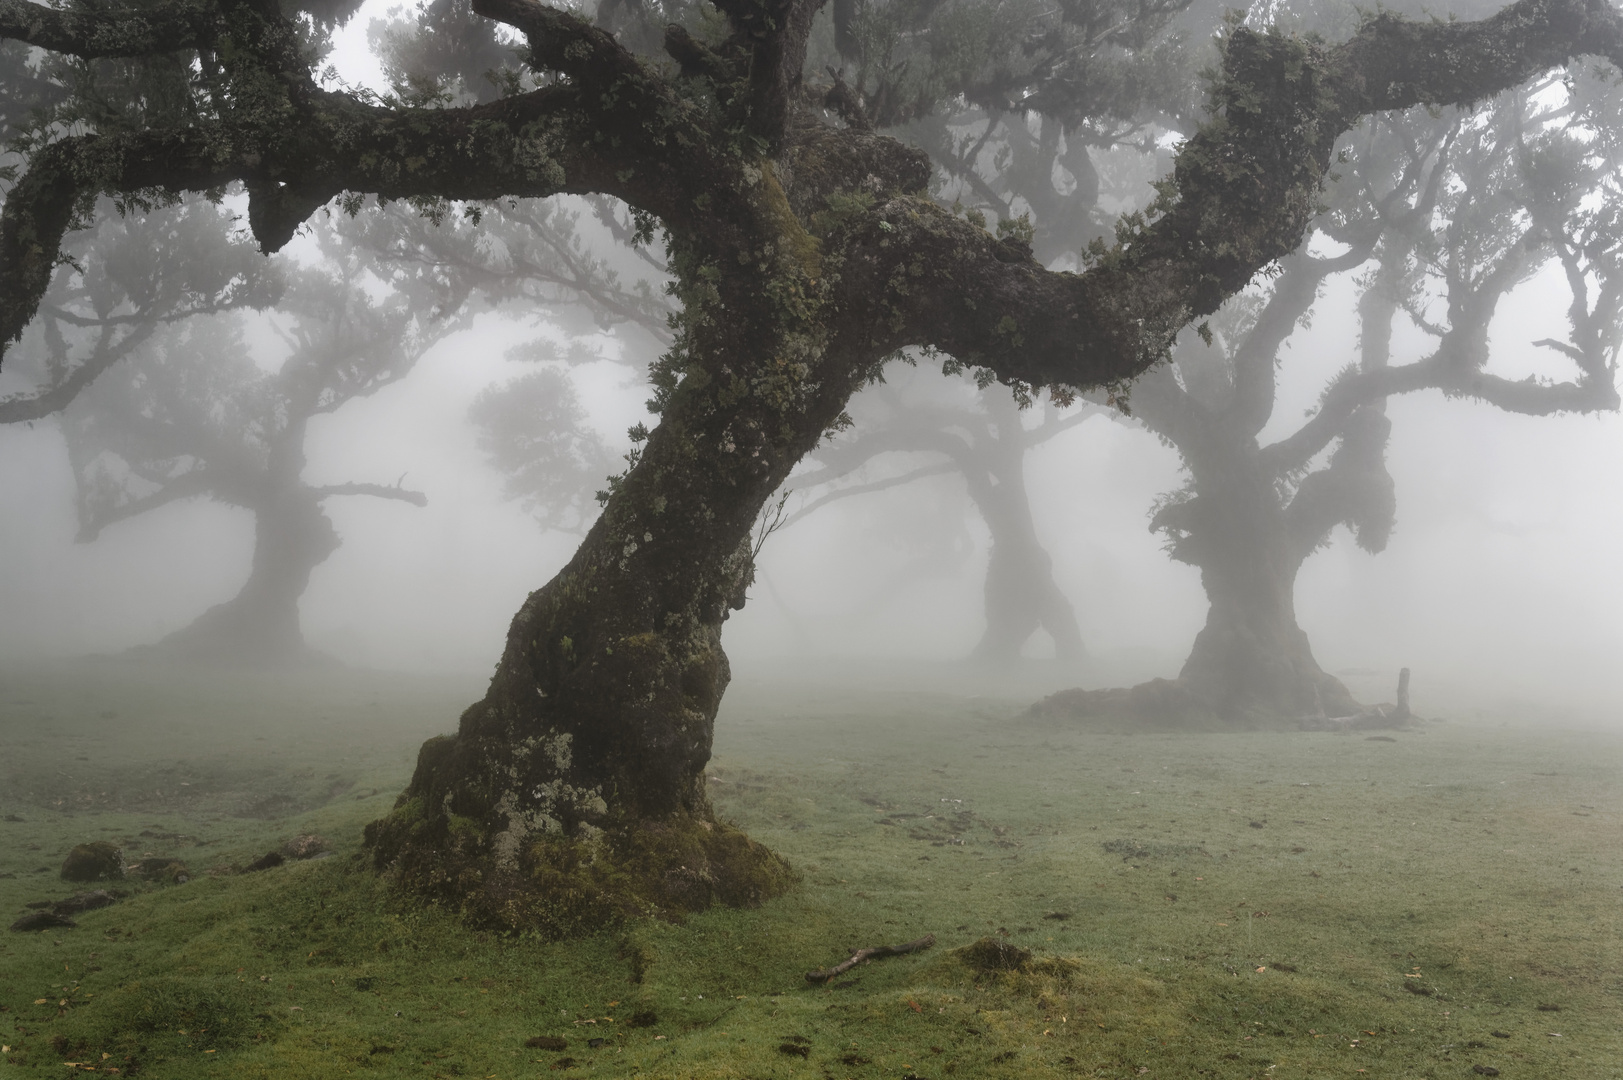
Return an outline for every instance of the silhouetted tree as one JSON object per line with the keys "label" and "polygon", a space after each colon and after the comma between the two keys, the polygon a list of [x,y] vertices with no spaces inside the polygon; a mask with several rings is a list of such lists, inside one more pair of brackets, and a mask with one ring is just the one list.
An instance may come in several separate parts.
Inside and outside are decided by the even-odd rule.
{"label": "silhouetted tree", "polygon": [[426,496],[397,484],[351,483],[318,486],[305,481],[305,440],[310,421],[402,379],[444,328],[420,317],[399,293],[375,303],[358,280],[364,266],[339,252],[337,274],[306,270],[295,275],[275,320],[291,352],[273,372],[255,361],[239,318],[200,319],[157,329],[135,357],[98,380],[64,415],[64,429],[79,489],[80,541],[92,541],[111,525],[184,498],[205,498],[250,511],[255,519],[255,541],[250,573],[239,593],[159,643],[161,653],[258,666],[278,666],[318,659],[304,645],[297,607],[313,573],[342,543],[322,506],[329,497],[360,495],[426,505]]}
{"label": "silhouetted tree", "polygon": [[1029,639],[1041,628],[1053,639],[1056,660],[1078,662],[1086,653],[1072,604],[1054,581],[1051,558],[1038,537],[1023,473],[1029,451],[1104,410],[1087,402],[1063,411],[1050,404],[1029,401],[1025,411],[1005,387],[978,390],[938,380],[940,392],[920,378],[876,386],[853,404],[851,431],[828,440],[813,453],[814,468],[792,476],[787,485],[805,498],[781,524],[785,529],[833,502],[887,490],[928,477],[957,474],[992,538],[983,590],[985,628],[971,655],[976,659],[1003,664],[1016,659]]}
{"label": "silhouetted tree", "polygon": [[[1340,44],[1235,26],[1209,88],[1209,118],[1183,144],[1150,212],[1128,220],[1082,274],[1048,272],[1017,231],[998,238],[928,198],[932,167],[924,153],[866,129],[856,109],[831,120],[808,103],[805,59],[821,0],[721,0],[718,19],[671,23],[661,41],[674,66],[652,64],[580,15],[533,0],[474,0],[473,10],[518,29],[529,47],[512,95],[477,105],[383,102],[317,84],[312,36],[341,13],[322,7],[308,21],[263,0],[205,0],[152,8],[130,4],[62,9],[5,0],[0,34],[64,54],[185,70],[187,95],[174,108],[86,123],[34,148],[0,215],[0,341],[12,342],[34,316],[74,210],[90,192],[203,190],[242,181],[254,233],[268,251],[282,247],[311,213],[348,190],[425,202],[594,193],[615,196],[666,236],[680,314],[673,345],[651,371],[660,425],[647,436],[569,565],[521,606],[486,698],[465,713],[457,735],[425,743],[412,784],[391,816],[368,829],[375,859],[402,887],[437,896],[492,924],[572,931],[616,914],[757,901],[787,884],[784,864],[712,816],[702,783],[716,708],[729,677],[719,629],[751,579],[752,534],[760,509],[841,415],[850,396],[901,348],[929,347],[1022,386],[1095,387],[1131,379],[1165,357],[1182,326],[1205,317],[1304,239],[1340,135],[1374,112],[1481,100],[1586,53],[1623,60],[1623,22],[1604,0],[1525,0],[1482,22],[1422,23],[1373,14]],[[1043,80],[1058,84],[1088,60],[1088,49],[1055,53]]]}
{"label": "silhouetted tree", "polygon": [[[1524,94],[1507,94],[1485,112],[1381,119],[1347,147],[1342,176],[1317,227],[1340,255],[1291,255],[1271,288],[1230,301],[1216,319],[1181,340],[1171,364],[1150,371],[1132,387],[1131,409],[1144,426],[1179,451],[1189,482],[1160,501],[1150,526],[1164,534],[1171,557],[1199,568],[1211,610],[1177,681],[1157,680],[1128,691],[1065,692],[1037,706],[1042,713],[1122,713],[1149,724],[1319,722],[1361,712],[1344,685],[1321,669],[1295,617],[1294,588],[1299,567],[1343,523],[1368,552],[1383,551],[1393,528],[1397,497],[1385,464],[1388,397],[1431,389],[1532,416],[1617,409],[1616,356],[1623,337],[1623,196],[1615,179],[1620,147],[1616,92],[1595,79],[1581,79],[1560,106],[1541,106]],[[1329,382],[1319,406],[1301,427],[1268,443],[1258,439],[1274,414],[1278,368],[1290,358],[1286,339],[1312,312],[1327,277],[1361,267],[1358,359]],[[1497,304],[1513,289],[1546,267],[1558,267],[1570,293],[1567,338],[1532,343],[1568,358],[1576,376],[1569,382],[1507,378],[1485,370],[1492,352],[1510,353],[1522,342],[1501,342],[1491,351],[1487,332]],[[1436,343],[1429,357],[1405,364],[1392,363],[1393,324],[1403,317]]]}

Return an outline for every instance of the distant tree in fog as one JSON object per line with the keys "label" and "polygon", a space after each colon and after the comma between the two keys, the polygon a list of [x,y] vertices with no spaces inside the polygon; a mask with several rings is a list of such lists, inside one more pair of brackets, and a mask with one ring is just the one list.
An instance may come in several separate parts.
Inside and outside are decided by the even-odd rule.
{"label": "distant tree in fog", "polygon": [[300,629],[298,605],[313,572],[342,542],[322,506],[329,498],[359,495],[425,506],[426,496],[397,484],[357,482],[317,486],[305,480],[305,438],[311,421],[402,379],[446,328],[398,293],[374,302],[360,280],[364,265],[352,254],[328,251],[337,269],[294,271],[281,305],[271,319],[291,352],[273,371],[255,361],[241,318],[220,317],[157,328],[135,356],[97,381],[65,414],[63,426],[78,487],[80,541],[93,541],[110,526],[182,499],[204,498],[248,510],[255,518],[252,570],[238,594],[159,643],[161,653],[272,667],[311,660]]}
{"label": "distant tree in fog", "polygon": [[978,390],[964,383],[921,376],[883,382],[852,402],[852,428],[828,440],[809,457],[810,470],[793,475],[787,483],[803,500],[780,526],[785,529],[832,503],[889,490],[925,478],[957,475],[991,536],[983,593],[985,626],[971,656],[996,663],[1010,663],[1038,630],[1045,631],[1053,641],[1056,659],[1074,663],[1087,655],[1072,604],[1054,580],[1051,558],[1038,536],[1023,471],[1029,451],[1106,409],[1084,401],[1067,410],[1028,398],[1025,408],[1001,385]]}
{"label": "distant tree in fog", "polygon": [[[478,445],[492,466],[504,475],[503,496],[518,503],[544,527],[583,533],[599,509],[595,497],[618,461],[592,426],[565,365],[553,358],[557,352],[548,348],[539,361],[539,369],[486,388],[470,405],[469,418],[478,433]],[[535,362],[539,349],[535,346],[515,351]]]}
{"label": "distant tree in fog", "polygon": [[36,420],[61,410],[84,388],[115,363],[141,348],[160,328],[200,316],[241,309],[260,309],[275,302],[283,288],[281,262],[264,257],[230,212],[199,198],[139,215],[103,215],[93,228],[75,234],[40,306],[40,316],[21,345],[19,358],[35,370],[36,388],[0,398],[0,424]]}
{"label": "distant tree in fog", "polygon": [[[1185,332],[1170,364],[1152,369],[1133,385],[1129,405],[1140,423],[1178,451],[1189,480],[1160,500],[1151,520],[1173,558],[1199,568],[1211,610],[1177,681],[1156,680],[1129,691],[1067,692],[1041,707],[1055,711],[1125,713],[1160,723],[1207,720],[1254,722],[1354,715],[1361,709],[1340,681],[1321,669],[1294,614],[1294,586],[1299,567],[1343,524],[1370,553],[1384,550],[1395,523],[1396,493],[1385,463],[1388,398],[1428,390],[1532,416],[1617,409],[1616,361],[1623,334],[1623,189],[1614,176],[1623,157],[1623,130],[1615,121],[1623,95],[1597,78],[1570,81],[1570,99],[1552,107],[1526,91],[1509,94],[1477,113],[1379,118],[1349,142],[1317,230],[1336,254],[1297,253],[1284,260],[1271,284],[1232,300],[1199,333]],[[1333,376],[1304,424],[1267,442],[1258,438],[1274,416],[1278,368],[1316,359],[1288,346],[1288,337],[1314,313],[1322,284],[1333,274],[1359,269],[1357,359]],[[1568,289],[1565,339],[1488,341],[1488,329],[1499,301],[1540,271],[1554,268]],[[1507,377],[1487,370],[1490,359],[1524,358],[1541,349],[1561,357],[1573,373],[1570,381]],[[1429,354],[1408,364],[1393,362],[1394,329],[1404,322],[1432,341]]]}

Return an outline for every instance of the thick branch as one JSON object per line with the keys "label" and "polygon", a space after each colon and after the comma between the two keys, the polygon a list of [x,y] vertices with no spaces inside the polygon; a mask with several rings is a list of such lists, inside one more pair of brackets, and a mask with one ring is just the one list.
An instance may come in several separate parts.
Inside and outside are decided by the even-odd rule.
{"label": "thick branch", "polygon": [[559,71],[585,84],[602,85],[627,77],[639,77],[644,74],[637,58],[617,42],[612,34],[577,15],[534,0],[472,0],[472,9],[475,13],[512,26],[525,34],[530,48],[530,62],[535,68]]}
{"label": "thick branch", "polygon": [[0,424],[37,420],[62,410],[76,398],[79,393],[115,362],[149,337],[156,326],[150,323],[126,335],[116,348],[108,346],[105,336],[89,357],[53,385],[32,395],[16,395],[0,400]]}
{"label": "thick branch", "polygon": [[104,529],[120,521],[135,517],[172,502],[196,496],[214,493],[214,476],[206,469],[195,469],[179,476],[148,495],[91,515],[90,519],[82,522],[74,540],[81,543],[94,541]]}
{"label": "thick branch", "polygon": [[204,125],[177,130],[68,138],[37,153],[0,212],[0,347],[15,341],[36,310],[58,258],[62,236],[82,194],[158,188],[173,192],[215,189],[233,180],[246,181],[250,191],[250,220],[263,249],[276,251],[313,209],[346,190],[373,192],[387,198],[434,197],[473,200],[603,191],[677,221],[693,216],[692,201],[677,192],[680,177],[662,168],[664,128],[646,118],[631,126],[617,149],[598,145],[604,115],[591,104],[597,96],[562,83],[492,103],[458,109],[389,108],[366,105],[338,93],[318,93],[294,130],[245,131]]}
{"label": "thick branch", "polygon": [[1130,378],[1164,356],[1176,332],[1244,287],[1261,268],[1297,249],[1316,211],[1320,187],[1337,137],[1366,113],[1421,103],[1466,103],[1490,96],[1581,54],[1623,59],[1618,15],[1600,0],[1523,0],[1490,19],[1468,24],[1410,23],[1385,15],[1367,21],[1351,41],[1329,50],[1304,40],[1237,29],[1227,43],[1222,77],[1213,93],[1214,115],[1179,151],[1170,195],[1157,206],[1154,223],[1138,228],[1084,275],[1049,274],[1017,252],[937,209],[893,202],[854,245],[861,257],[846,267],[855,306],[868,306],[866,326],[906,323],[888,344],[929,343],[1010,380],[1088,386]]}
{"label": "thick branch", "polygon": [[197,5],[165,0],[134,10],[94,10],[81,7],[55,8],[22,0],[0,0],[0,39],[16,39],[49,51],[90,59],[144,56],[196,47],[212,13]]}
{"label": "thick branch", "polygon": [[1332,67],[1345,123],[1372,112],[1406,108],[1418,104],[1442,105],[1467,104],[1483,100],[1580,55],[1602,56],[1615,64],[1623,62],[1623,25],[1615,8],[1606,0],[1522,0],[1483,20],[1468,22],[1411,22],[1386,11],[1368,19],[1354,37],[1335,51]]}
{"label": "thick branch", "polygon": [[1277,366],[1279,351],[1298,323],[1316,301],[1321,284],[1333,274],[1353,269],[1367,260],[1374,247],[1372,239],[1338,256],[1321,260],[1300,253],[1285,260],[1286,270],[1250,332],[1238,347],[1234,365],[1234,395],[1230,408],[1237,422],[1252,437],[1268,423],[1275,403]]}
{"label": "thick branch", "polygon": [[1361,406],[1389,397],[1429,389],[1441,390],[1448,397],[1471,397],[1509,412],[1540,417],[1569,411],[1583,413],[1618,410],[1620,403],[1618,390],[1609,378],[1582,377],[1573,382],[1547,383],[1531,377],[1518,381],[1483,372],[1476,366],[1459,364],[1446,344],[1428,358],[1414,363],[1363,371],[1349,369],[1328,389],[1314,417],[1295,433],[1261,450],[1259,457],[1264,468],[1278,476],[1303,467],[1341,432],[1343,423]]}
{"label": "thick branch", "polygon": [[34,154],[28,170],[8,195],[0,215],[0,350],[17,339],[36,311],[58,262],[61,241],[80,196],[88,192],[139,190],[145,188],[204,190],[221,186],[235,176],[230,163],[215,160],[211,150],[216,131],[201,127],[184,130],[67,138]]}
{"label": "thick branch", "polygon": [[314,489],[315,498],[322,499],[333,496],[361,495],[407,502],[419,507],[425,507],[428,501],[425,493],[404,488],[398,484],[388,485],[372,483],[350,482],[345,484],[323,486]]}

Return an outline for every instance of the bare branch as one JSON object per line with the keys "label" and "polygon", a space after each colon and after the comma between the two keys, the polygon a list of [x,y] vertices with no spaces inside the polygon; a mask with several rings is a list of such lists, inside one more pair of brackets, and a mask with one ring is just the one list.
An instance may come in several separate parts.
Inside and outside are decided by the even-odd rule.
{"label": "bare branch", "polygon": [[108,527],[120,521],[135,517],[169,503],[192,497],[215,494],[215,477],[206,469],[194,469],[168,481],[155,491],[143,497],[103,510],[94,511],[88,520],[82,520],[74,541],[82,543],[93,541]]}
{"label": "bare branch", "polygon": [[[781,528],[787,528],[829,503],[856,496],[885,490],[904,485],[926,477],[954,473],[959,471],[957,464],[950,461],[938,461],[895,476],[876,481],[834,489],[802,506],[783,520]],[[801,485],[805,487],[816,486],[817,481]]]}
{"label": "bare branch", "polygon": [[361,495],[407,502],[419,507],[425,507],[428,502],[426,494],[418,491],[403,488],[398,482],[396,485],[351,482],[342,484],[317,487],[312,490],[316,498],[321,499],[336,496]]}

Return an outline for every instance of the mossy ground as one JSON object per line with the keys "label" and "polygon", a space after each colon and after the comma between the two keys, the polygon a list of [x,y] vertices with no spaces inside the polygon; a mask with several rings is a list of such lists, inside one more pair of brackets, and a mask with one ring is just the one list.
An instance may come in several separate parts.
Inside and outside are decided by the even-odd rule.
{"label": "mossy ground", "polygon": [[[1373,740],[1363,734],[1113,735],[1015,719],[1028,701],[738,684],[722,709],[711,789],[718,811],[790,859],[804,879],[789,895],[752,911],[712,910],[678,924],[640,921],[566,944],[479,934],[443,912],[398,907],[357,857],[361,827],[391,805],[423,736],[447,726],[478,684],[349,672],[314,673],[298,682],[217,675],[186,679],[118,665],[82,665],[0,674],[0,818],[0,875],[0,915],[75,891],[55,871],[72,844],[103,839],[184,859],[198,876],[181,886],[142,886],[116,906],[79,915],[77,929],[0,936],[0,1070],[60,1074],[65,1061],[156,1077],[521,1076],[772,1077],[1470,1077],[1478,1064],[1511,1078],[1623,1078],[1623,735],[1464,718]],[[832,987],[808,987],[802,973],[840,960],[848,947],[909,941],[933,931],[937,948],[860,967]],[[334,840],[336,856],[247,875],[208,876],[307,830]],[[978,973],[955,949],[1003,933],[1045,961],[1028,973]],[[568,1040],[561,1052],[526,1047],[532,1035]]]}

